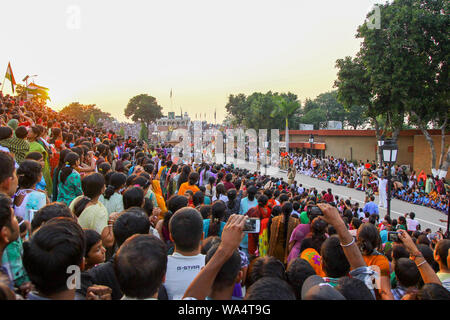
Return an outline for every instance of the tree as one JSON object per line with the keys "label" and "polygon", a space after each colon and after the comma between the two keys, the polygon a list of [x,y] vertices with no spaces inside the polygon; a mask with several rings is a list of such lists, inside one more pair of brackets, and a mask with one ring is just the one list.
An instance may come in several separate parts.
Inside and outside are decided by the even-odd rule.
{"label": "tree", "polygon": [[367,112],[367,107],[363,106],[360,106],[354,105],[349,108],[348,108],[346,113],[345,116],[345,121],[346,126],[349,126],[356,130],[367,123],[367,117],[366,119],[365,115]]}
{"label": "tree", "polygon": [[141,94],[131,98],[124,111],[124,113],[127,118],[131,118],[134,122],[142,122],[146,124],[148,133],[149,127],[151,123],[158,119],[162,117],[162,107],[157,103],[156,98],[152,97],[147,94]]}
{"label": "tree", "polygon": [[278,116],[282,117],[285,121],[286,141],[286,150],[289,150],[289,132],[288,121],[289,117],[293,115],[300,107],[300,103],[295,100],[290,100],[282,96],[276,96],[272,99],[275,102],[276,108],[272,111],[271,116],[274,117]]}
{"label": "tree", "polygon": [[148,126],[146,126],[142,121],[141,126],[141,128],[139,134],[140,139],[143,140],[148,143],[148,132],[149,134]]}
{"label": "tree", "polygon": [[94,117],[94,119],[106,119],[111,120],[113,119],[109,113],[101,111],[95,104],[84,105],[77,102],[72,102],[61,110],[58,112],[62,115],[67,116],[71,118],[75,118],[79,119],[84,122],[90,122],[91,117]]}
{"label": "tree", "polygon": [[123,137],[125,136],[124,128],[121,126],[119,131],[119,135]]}
{"label": "tree", "polygon": [[307,124],[313,124],[313,128],[317,130],[320,129],[321,122],[322,123],[326,121],[326,119],[325,115],[320,108],[316,108],[308,111],[305,115],[301,117],[301,122]]}
{"label": "tree", "polygon": [[95,117],[93,113],[91,113],[90,116],[89,120],[89,124],[92,126],[95,126],[96,125],[96,121]]}

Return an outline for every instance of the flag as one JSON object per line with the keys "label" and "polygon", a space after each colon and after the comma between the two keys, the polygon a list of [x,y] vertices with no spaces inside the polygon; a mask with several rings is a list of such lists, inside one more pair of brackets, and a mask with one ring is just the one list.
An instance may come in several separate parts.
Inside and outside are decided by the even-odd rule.
{"label": "flag", "polygon": [[13,94],[15,90],[14,91],[14,87],[16,84],[15,79],[13,75],[12,69],[10,63],[8,63],[7,72],[6,70],[5,78],[9,79],[11,82],[12,88]]}
{"label": "flag", "polygon": [[215,122],[216,120],[216,108],[215,111],[214,116]]}
{"label": "flag", "polygon": [[170,98],[172,98],[172,90],[171,88],[170,94]]}
{"label": "flag", "polygon": [[38,85],[34,83],[30,83],[27,87],[27,90],[28,94],[32,95],[39,96],[42,98],[44,98],[49,99],[48,94],[48,88],[41,86]]}

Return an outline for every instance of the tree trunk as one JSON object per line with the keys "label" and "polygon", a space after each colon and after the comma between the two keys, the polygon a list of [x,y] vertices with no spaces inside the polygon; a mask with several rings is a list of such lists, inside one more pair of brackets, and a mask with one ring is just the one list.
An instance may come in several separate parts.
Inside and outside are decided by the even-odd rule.
{"label": "tree trunk", "polygon": [[[439,174],[439,170],[437,170],[436,161],[436,152],[434,142],[431,136],[427,130],[426,125],[421,122],[422,121],[417,121],[418,126],[419,128],[422,132],[423,133],[426,140],[430,146],[431,152],[431,172],[433,176],[437,176]],[[419,119],[419,117],[413,112],[411,113],[414,115]]]}
{"label": "tree trunk", "polygon": [[448,121],[448,117],[446,114],[445,119],[445,120],[443,124],[440,129],[441,129],[441,152],[439,162],[439,169],[443,169],[442,168],[445,158],[445,137],[446,129]]}
{"label": "tree trunk", "polygon": [[376,158],[375,160],[376,162],[381,164],[382,160],[382,153],[381,148],[378,147],[378,141],[380,140],[381,136],[379,125],[377,120],[376,117],[371,118],[373,119],[376,133],[377,147],[378,152],[376,152]]}
{"label": "tree trunk", "polygon": [[446,177],[448,170],[448,169],[450,165],[450,145],[447,151],[447,154],[444,161],[443,161],[439,174],[440,172],[439,178]]}

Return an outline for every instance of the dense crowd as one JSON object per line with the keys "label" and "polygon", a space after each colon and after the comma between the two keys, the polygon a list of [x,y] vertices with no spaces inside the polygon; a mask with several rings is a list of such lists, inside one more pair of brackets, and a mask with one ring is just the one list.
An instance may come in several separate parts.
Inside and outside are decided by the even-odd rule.
{"label": "dense crowd", "polygon": [[[374,194],[380,194],[380,206],[386,207],[388,168],[387,164],[382,166],[368,160],[367,163],[347,161],[344,159],[338,159],[331,156],[323,157],[313,157],[309,155],[293,154],[286,153],[282,155],[281,166],[286,169],[289,167],[295,167],[297,172],[325,181],[338,185],[344,186],[358,190],[365,191],[368,197]],[[391,175],[392,179],[391,196],[394,198],[418,205],[429,207],[448,214],[449,207],[450,191],[450,184],[443,178],[429,174],[425,174],[423,170],[418,174],[413,170],[409,170],[406,166],[397,165],[391,166]]]}
{"label": "dense crowd", "polygon": [[[2,257],[0,268],[0,299],[56,300],[60,299],[119,300],[154,299],[279,300],[421,300],[450,299],[450,241],[439,232],[421,231],[412,213],[397,221],[359,207],[357,203],[333,195],[331,189],[322,191],[295,186],[292,176],[287,181],[223,164],[209,163],[174,163],[170,146],[150,145],[131,136],[121,137],[113,130],[93,127],[76,119],[64,118],[41,104],[25,102],[15,97],[0,96],[0,253]],[[315,174],[335,175],[343,166],[317,166],[310,170]]]}

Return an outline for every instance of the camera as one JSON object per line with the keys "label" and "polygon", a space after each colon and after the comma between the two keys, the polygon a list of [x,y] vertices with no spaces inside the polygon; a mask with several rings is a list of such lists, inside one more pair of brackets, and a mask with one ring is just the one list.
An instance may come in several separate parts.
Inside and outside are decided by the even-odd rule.
{"label": "camera", "polygon": [[391,242],[399,242],[398,232],[390,231],[388,233],[388,241]]}
{"label": "camera", "polygon": [[323,216],[323,213],[319,207],[315,205],[311,206],[308,206],[307,208],[307,212],[308,216]]}
{"label": "camera", "polygon": [[244,227],[244,232],[247,233],[259,233],[260,231],[260,219],[258,218],[247,218]]}

